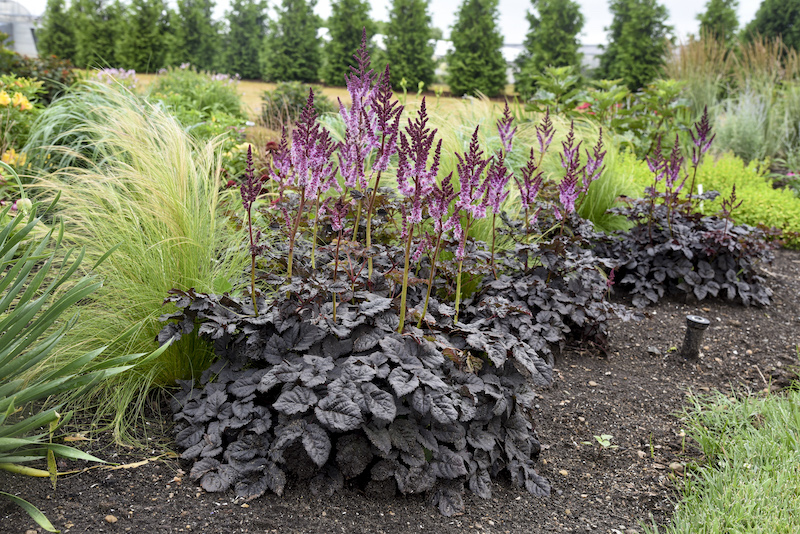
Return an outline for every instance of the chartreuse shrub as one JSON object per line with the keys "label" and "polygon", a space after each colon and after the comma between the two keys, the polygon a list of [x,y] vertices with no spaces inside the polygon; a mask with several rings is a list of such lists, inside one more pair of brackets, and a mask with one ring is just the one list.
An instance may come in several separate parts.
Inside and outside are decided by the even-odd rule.
{"label": "chartreuse shrub", "polygon": [[[98,458],[61,443],[57,438],[59,429],[70,420],[72,413],[63,411],[63,405],[42,406],[50,397],[70,393],[78,396],[89,387],[129,370],[144,359],[142,354],[122,355],[112,358],[99,358],[103,348],[80,354],[70,361],[57,365],[29,380],[25,375],[47,360],[75,323],[78,316],[64,317],[74,312],[80,302],[101,288],[102,283],[95,273],[81,274],[80,269],[85,259],[85,250],[63,249],[63,227],[46,229],[37,214],[39,204],[33,204],[24,196],[17,204],[20,209],[13,216],[8,206],[0,212],[0,255],[4,268],[0,284],[0,469],[27,476],[50,477],[54,485],[58,476],[56,457],[103,462]],[[40,511],[20,497],[0,491],[2,495],[24,508],[40,526],[51,532],[57,532]],[[46,470],[29,466],[35,462],[46,462]],[[167,347],[163,347],[150,357],[155,357]],[[13,171],[3,164],[5,171],[13,175]]]}
{"label": "chartreuse shrub", "polygon": [[[535,128],[533,147],[518,147],[514,120],[507,106],[499,120],[476,126],[456,152],[453,173],[442,168],[445,147],[422,102],[415,114],[402,121],[403,108],[392,94],[388,69],[376,75],[363,43],[356,68],[347,79],[352,105],[341,109],[344,142],[337,143],[317,118],[312,91],[292,133],[270,152],[267,181],[254,174],[251,155],[241,193],[252,267],[240,275],[248,287],[241,295],[174,289],[168,298],[180,311],[166,315],[161,342],[196,333],[212,341],[219,360],[197,381],[186,381],[172,403],[182,456],[194,462],[189,475],[209,491],[235,490],[242,498],[256,498],[268,490],[281,494],[290,475],[308,482],[313,493],[331,494],[348,480],[403,494],[426,492],[445,516],[462,511],[464,486],[485,499],[491,495],[491,479],[504,472],[534,495],[547,495],[551,486],[534,470],[540,447],[529,413],[537,388],[552,382],[552,349],[568,340],[602,343],[610,317],[632,318],[631,313],[606,301],[605,262],[593,255],[576,229],[590,225],[577,217],[575,210],[601,172],[605,151],[602,139],[595,139],[581,158],[576,132],[568,132],[561,146],[562,178],[544,195],[542,159],[555,137],[555,127],[546,114]],[[472,226],[484,219],[498,231],[507,225],[516,242],[505,250],[470,238]],[[503,211],[503,204],[514,187],[521,206],[514,214]],[[491,152],[479,140],[486,129],[495,132],[500,144]],[[271,243],[265,240],[269,228],[282,228],[287,240]],[[510,171],[508,157],[520,150],[523,163],[517,174]],[[464,289],[466,278],[475,281],[473,293]]]}
{"label": "chartreuse shrub", "polygon": [[678,488],[682,498],[669,524],[661,530],[655,529],[649,532],[716,534],[736,532],[797,532],[800,528],[800,519],[794,511],[800,506],[800,477],[796,476],[800,458],[797,436],[800,431],[800,391],[790,388],[785,395],[773,395],[762,398],[744,397],[736,400],[720,394],[704,398],[692,398],[692,404],[683,416],[690,435],[701,446],[705,459],[704,465],[688,469],[683,484]]}
{"label": "chartreuse shrub", "polygon": [[[728,152],[714,158],[706,158],[698,168],[695,184],[695,193],[701,185],[704,191],[717,191],[721,195],[715,199],[698,204],[697,208],[701,213],[711,216],[720,212],[723,200],[730,197],[735,185],[739,205],[731,216],[736,223],[754,226],[762,225],[779,229],[782,233],[779,237],[788,248],[800,248],[800,238],[797,234],[800,230],[800,201],[791,190],[774,188],[764,166],[755,161],[746,164],[738,157]],[[647,186],[648,177],[652,176],[644,163],[638,163],[638,169],[633,172],[635,181],[640,190]]]}
{"label": "chartreuse shrub", "polygon": [[[171,115],[124,90],[99,84],[92,86],[103,97],[90,99],[94,106],[79,117],[77,107],[71,107],[73,125],[59,134],[61,140],[80,140],[63,146],[36,146],[39,161],[57,160],[67,151],[77,164],[37,175],[32,184],[40,197],[61,196],[57,214],[65,225],[67,242],[84,248],[90,262],[102,257],[108,249],[117,246],[116,252],[95,270],[105,285],[81,304],[82,317],[69,334],[71,342],[88,351],[106,345],[106,357],[149,350],[160,327],[158,321],[165,293],[174,287],[207,291],[225,289],[247,260],[237,240],[226,231],[219,204],[219,152],[216,144],[197,144]],[[213,356],[207,345],[188,336],[185,343],[169,348],[165,353],[122,380],[106,381],[95,386],[98,415],[112,415],[118,437],[123,437],[130,415],[138,410],[153,385],[170,386],[179,378],[189,378],[207,368]],[[73,352],[58,355],[50,364],[56,365],[75,356]],[[78,93],[64,98],[78,100]]]}

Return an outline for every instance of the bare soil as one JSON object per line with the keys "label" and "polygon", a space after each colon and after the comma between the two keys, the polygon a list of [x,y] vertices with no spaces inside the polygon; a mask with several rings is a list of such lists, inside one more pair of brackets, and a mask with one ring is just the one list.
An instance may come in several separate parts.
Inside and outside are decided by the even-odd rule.
{"label": "bare soil", "polygon": [[[398,533],[428,531],[443,533],[484,532],[509,533],[554,532],[642,533],[642,524],[666,524],[679,497],[675,489],[682,475],[677,465],[703,461],[700,452],[691,440],[682,436],[684,429],[678,415],[687,405],[686,396],[719,390],[728,395],[775,395],[794,380],[800,342],[800,252],[778,251],[775,263],[767,268],[775,302],[768,308],[749,308],[716,300],[700,302],[666,299],[649,310],[650,317],[639,323],[615,323],[611,329],[609,357],[569,348],[558,358],[555,385],[541,392],[535,421],[543,447],[538,470],[552,482],[553,492],[549,498],[536,498],[503,479],[496,481],[490,501],[467,494],[465,514],[451,518],[443,517],[420,496],[372,496],[350,485],[330,499],[317,498],[298,483],[290,483],[284,496],[269,495],[248,503],[236,501],[233,494],[207,494],[186,477],[187,464],[168,452],[174,445],[168,428],[153,420],[148,428],[152,445],[147,450],[115,447],[107,435],[93,436],[93,441],[73,443],[113,463],[130,464],[125,468],[88,467],[85,463],[62,461],[61,470],[82,470],[76,474],[61,476],[54,491],[48,479],[32,479],[0,472],[0,489],[27,498],[64,533],[145,532],[149,534],[185,532],[222,533]],[[699,361],[687,362],[679,356],[687,314],[698,314],[711,320]],[[0,533],[42,532],[25,513],[0,498]],[[614,447],[603,450],[593,436],[611,434]]]}

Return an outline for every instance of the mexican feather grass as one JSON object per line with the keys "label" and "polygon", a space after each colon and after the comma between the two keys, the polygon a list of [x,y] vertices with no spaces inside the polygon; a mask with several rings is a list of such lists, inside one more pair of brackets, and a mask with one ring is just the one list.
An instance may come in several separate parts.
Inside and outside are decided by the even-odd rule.
{"label": "mexican feather grass", "polygon": [[[169,114],[120,87],[93,84],[70,95],[59,106],[69,122],[60,139],[77,139],[81,146],[29,146],[27,150],[40,155],[40,162],[69,155],[76,165],[37,175],[32,184],[40,198],[61,194],[58,214],[67,228],[67,240],[85,249],[89,265],[112,247],[119,246],[97,270],[104,286],[81,306],[81,318],[70,335],[71,349],[57,355],[51,366],[89,349],[109,345],[104,357],[154,350],[161,325],[158,317],[172,310],[161,306],[169,289],[176,288],[209,292],[243,275],[247,251],[242,247],[239,232],[227,231],[221,215],[219,157],[214,143],[198,145]],[[196,376],[208,367],[214,355],[206,343],[195,336],[187,336],[152,363],[125,374],[125,378],[98,383],[88,401],[78,401],[96,412],[99,421],[111,422],[116,438],[124,441],[134,436],[131,425],[142,415],[149,395],[155,386],[171,387],[176,380]],[[58,108],[34,127],[58,131]],[[88,99],[93,108],[80,120],[75,120],[75,110],[88,103],[81,100]]]}

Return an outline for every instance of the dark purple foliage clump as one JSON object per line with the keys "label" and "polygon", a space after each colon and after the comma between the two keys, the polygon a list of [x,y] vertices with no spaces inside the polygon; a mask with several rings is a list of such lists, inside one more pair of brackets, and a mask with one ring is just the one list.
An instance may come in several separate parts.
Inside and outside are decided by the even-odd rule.
{"label": "dark purple foliage clump", "polygon": [[[722,297],[749,305],[769,306],[772,293],[759,270],[760,264],[772,262],[774,244],[767,241],[767,237],[776,237],[777,231],[734,224],[731,213],[742,203],[737,201],[735,187],[730,198],[723,200],[720,217],[704,216],[696,210],[697,202],[716,199],[718,193],[693,194],[695,177],[702,158],[714,139],[706,111],[691,133],[693,144],[691,156],[692,177],[685,196],[680,195],[689,177],[683,170],[684,159],[681,153],[677,137],[669,155],[663,154],[660,138],[647,164],[654,175],[654,184],[646,189],[646,198],[631,200],[628,206],[611,210],[628,218],[634,224],[630,230],[598,240],[595,252],[609,259],[615,269],[618,285],[630,292],[635,306],[643,307],[656,302],[667,293],[692,295],[700,301],[708,297]],[[662,181],[664,191],[658,190]]]}

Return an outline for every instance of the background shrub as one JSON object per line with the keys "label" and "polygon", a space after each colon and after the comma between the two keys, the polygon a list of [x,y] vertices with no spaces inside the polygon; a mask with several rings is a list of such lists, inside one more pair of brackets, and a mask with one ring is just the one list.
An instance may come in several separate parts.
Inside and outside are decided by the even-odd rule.
{"label": "background shrub", "polygon": [[269,129],[279,131],[285,126],[290,126],[296,121],[307,102],[310,89],[314,88],[314,107],[318,115],[332,112],[336,109],[334,105],[322,92],[321,88],[312,86],[298,82],[280,82],[274,90],[262,92],[261,120],[263,125]]}

